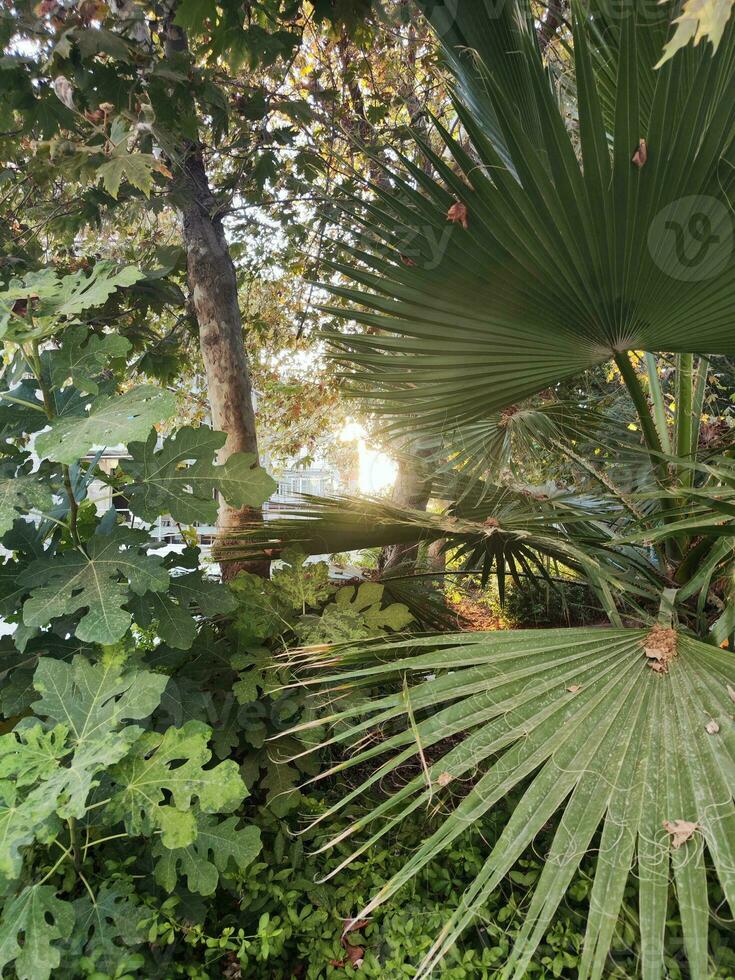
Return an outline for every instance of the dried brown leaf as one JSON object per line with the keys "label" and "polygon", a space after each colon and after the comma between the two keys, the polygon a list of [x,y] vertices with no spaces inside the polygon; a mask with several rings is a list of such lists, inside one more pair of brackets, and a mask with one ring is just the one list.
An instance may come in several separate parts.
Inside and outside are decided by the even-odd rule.
{"label": "dried brown leaf", "polygon": [[643,644],[645,656],[649,659],[651,669],[658,673],[668,673],[670,663],[677,654],[677,635],[675,630],[657,625],[648,634]]}
{"label": "dried brown leaf", "polygon": [[447,215],[447,220],[452,222],[461,224],[466,231],[469,227],[468,210],[466,206],[463,202],[457,201],[449,209]]}
{"label": "dried brown leaf", "polygon": [[343,937],[352,932],[359,931],[369,925],[370,920],[366,919],[359,919],[355,920],[345,920],[345,926],[342,933]]}
{"label": "dried brown leaf", "polygon": [[647,144],[645,139],[641,138],[635,151],[632,157],[632,163],[640,169],[644,166],[648,159]]}
{"label": "dried brown leaf", "polygon": [[709,734],[714,735],[720,732],[720,727],[716,720],[712,719],[706,726],[706,730]]}
{"label": "dried brown leaf", "polygon": [[699,823],[678,819],[673,821],[667,820],[663,821],[663,826],[667,833],[671,835],[671,841],[673,849],[678,849],[686,842],[691,839],[699,828]]}
{"label": "dried brown leaf", "polygon": [[360,946],[348,946],[346,949],[348,961],[355,970],[360,969],[362,966],[364,961],[365,949]]}

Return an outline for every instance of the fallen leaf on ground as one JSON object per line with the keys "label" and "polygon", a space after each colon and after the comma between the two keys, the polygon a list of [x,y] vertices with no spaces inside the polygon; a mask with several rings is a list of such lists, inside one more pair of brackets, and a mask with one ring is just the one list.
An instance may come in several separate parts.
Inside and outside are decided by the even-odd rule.
{"label": "fallen leaf on ground", "polygon": [[348,960],[354,969],[359,969],[363,966],[365,952],[364,948],[359,946],[348,946],[346,950]]}
{"label": "fallen leaf on ground", "polygon": [[352,932],[359,931],[369,925],[370,920],[366,919],[361,919],[357,920],[345,920],[345,926],[342,935],[345,936]]}

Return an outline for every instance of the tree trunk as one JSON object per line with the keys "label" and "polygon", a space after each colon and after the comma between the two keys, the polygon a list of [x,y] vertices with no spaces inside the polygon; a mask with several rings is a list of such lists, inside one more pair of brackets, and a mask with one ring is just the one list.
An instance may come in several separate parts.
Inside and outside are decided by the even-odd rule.
{"label": "tree trunk", "polygon": [[446,554],[443,549],[447,539],[440,539],[431,543],[427,550],[428,571],[438,574],[443,574],[446,570]]}
{"label": "tree trunk", "polygon": [[[179,149],[173,194],[180,217],[183,241],[187,257],[188,281],[192,305],[198,322],[201,353],[206,373],[212,428],[226,433],[227,439],[217,457],[222,465],[233,453],[244,452],[254,455],[254,466],[259,462],[256,428],[249,363],[245,348],[235,269],[230,253],[221,215],[209,184],[200,143],[187,140]],[[235,509],[221,499],[218,516],[218,545],[237,545],[236,534],[261,516],[261,511],[251,508]],[[186,33],[173,23],[175,6],[167,18],[165,38],[166,55],[170,58],[188,52]],[[244,568],[266,578],[269,574],[269,563],[233,562],[222,563],[222,577],[226,582]]]}
{"label": "tree trunk", "polygon": [[[392,497],[393,501],[403,507],[421,511],[426,511],[431,496],[432,478],[424,465],[419,451],[416,456],[404,456],[399,463],[398,475]],[[414,566],[417,560],[419,551],[419,545],[396,544],[387,546],[382,550],[378,563],[381,574],[389,573],[399,566]]]}

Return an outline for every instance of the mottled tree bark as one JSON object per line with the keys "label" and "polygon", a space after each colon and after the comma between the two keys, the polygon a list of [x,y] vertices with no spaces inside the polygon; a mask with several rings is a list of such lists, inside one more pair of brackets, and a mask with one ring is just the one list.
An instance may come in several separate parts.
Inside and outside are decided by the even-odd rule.
{"label": "mottled tree bark", "polygon": [[[188,281],[192,306],[198,323],[201,353],[206,373],[208,397],[213,428],[226,434],[227,438],[217,460],[222,464],[234,453],[242,452],[254,454],[254,466],[258,464],[258,447],[250,370],[244,340],[235,269],[230,253],[221,214],[210,186],[199,142],[188,140],[183,142],[173,163],[175,168],[174,200],[181,219],[182,236],[187,258]],[[235,509],[221,499],[218,517],[218,545],[236,547],[238,533],[260,517],[260,511],[249,508]],[[186,33],[173,23],[175,7],[170,10],[165,29],[165,45],[167,57],[180,56],[188,51]],[[268,577],[269,564],[229,562],[222,562],[223,579],[230,580],[243,568]]]}

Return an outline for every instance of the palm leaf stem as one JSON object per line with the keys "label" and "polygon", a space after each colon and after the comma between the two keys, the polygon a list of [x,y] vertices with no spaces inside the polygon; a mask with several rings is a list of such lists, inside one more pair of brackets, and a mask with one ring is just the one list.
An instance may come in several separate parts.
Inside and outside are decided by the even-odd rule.
{"label": "palm leaf stem", "polygon": [[655,356],[650,353],[645,353],[645,359],[650,393],[655,424],[661,445],[666,453],[670,453],[671,448],[666,415],[666,411],[663,393],[657,369],[657,362]]}
{"label": "palm leaf stem", "polygon": [[699,359],[695,381],[692,414],[692,431],[690,451],[690,458],[695,460],[698,449],[701,421],[703,411],[709,371],[709,358],[703,355]]}
{"label": "palm leaf stem", "polygon": [[[692,447],[692,433],[693,429],[692,420],[694,401],[694,356],[688,352],[677,355],[676,419],[677,441],[677,454],[684,459],[690,458]],[[680,474],[679,478],[684,485],[691,485],[693,474],[691,469],[687,468]]]}
{"label": "palm leaf stem", "polygon": [[639,419],[647,448],[651,451],[652,464],[660,472],[662,468],[660,455],[663,450],[659,435],[644,392],[629,356],[626,352],[616,354],[614,359],[633,402]]}
{"label": "palm leaf stem", "polygon": [[[646,396],[628,353],[619,351],[614,359],[633,402],[640,422],[644,439],[654,470],[663,484],[667,482],[668,472],[659,435]],[[679,545],[675,542],[667,539],[665,545],[666,551],[670,558],[680,557]],[[667,512],[670,508],[671,504],[667,497],[661,496],[661,510]]]}

